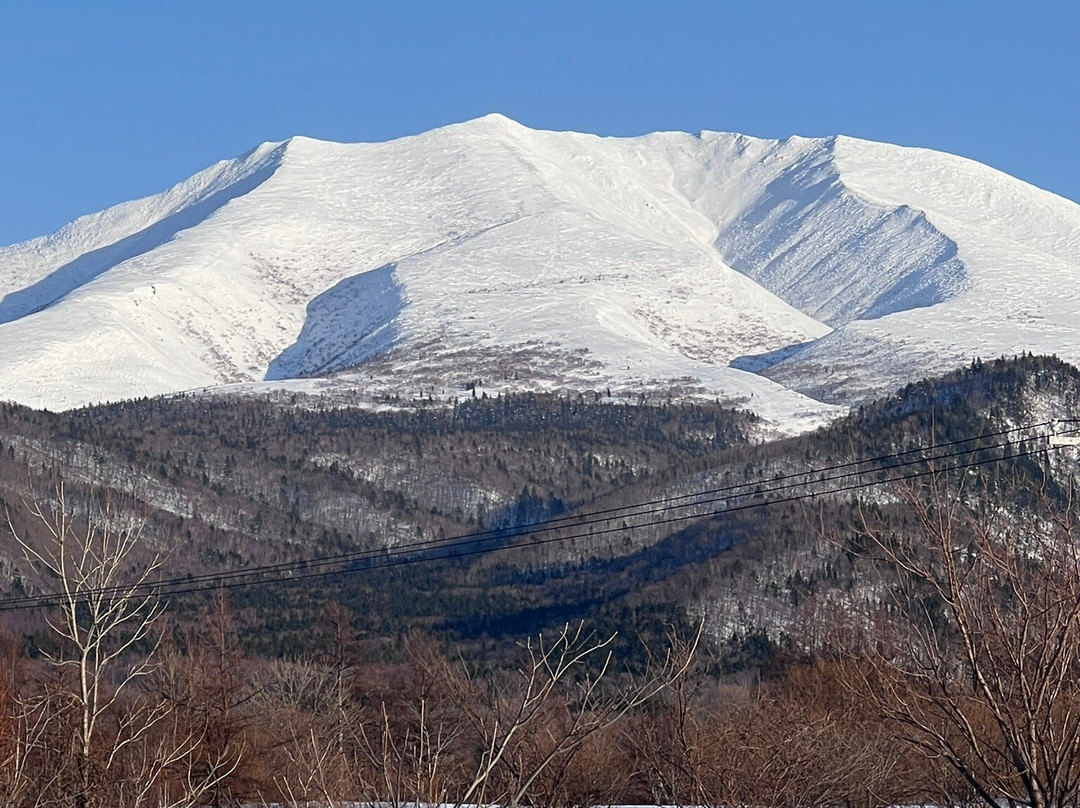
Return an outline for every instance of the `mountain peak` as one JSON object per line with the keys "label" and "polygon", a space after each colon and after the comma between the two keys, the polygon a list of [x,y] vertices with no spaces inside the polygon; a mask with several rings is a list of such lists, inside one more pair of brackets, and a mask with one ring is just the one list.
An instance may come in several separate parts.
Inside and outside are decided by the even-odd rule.
{"label": "mountain peak", "polygon": [[433,134],[445,131],[472,132],[490,134],[519,133],[533,130],[500,113],[494,112],[478,117],[435,129],[426,134]]}
{"label": "mountain peak", "polygon": [[498,112],[492,112],[464,122],[464,123],[469,124],[493,126],[505,126],[520,127],[524,128],[522,124],[503,114]]}
{"label": "mountain peak", "polygon": [[941,154],[846,138],[767,140],[724,133],[663,133],[624,139],[532,130],[498,113],[383,144],[341,144],[302,136],[262,144],[241,157],[217,164],[161,194],[80,219],[53,236],[0,250],[0,396],[50,408],[226,384],[281,385],[312,391],[348,389],[363,399],[417,393],[450,401],[465,389],[610,389],[617,395],[668,394],[717,397],[751,407],[775,423],[801,429],[839,411],[822,400],[847,402],[971,359],[1032,350],[1080,362],[1080,335],[1071,280],[1080,270],[1080,209],[980,165]]}

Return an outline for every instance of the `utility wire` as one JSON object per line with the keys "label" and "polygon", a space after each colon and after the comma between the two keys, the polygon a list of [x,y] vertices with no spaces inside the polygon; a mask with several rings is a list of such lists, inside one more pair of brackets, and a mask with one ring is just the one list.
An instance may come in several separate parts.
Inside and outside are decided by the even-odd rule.
{"label": "utility wire", "polygon": [[[702,506],[801,487],[857,477],[867,474],[1011,446],[1013,440],[929,457],[920,457],[887,466],[825,477],[827,472],[970,443],[975,441],[1045,427],[1050,421],[948,442],[778,476],[770,480],[742,483],[681,495],[660,498],[630,505],[577,514],[545,521],[436,539],[354,551],[341,554],[217,572],[144,582],[136,591],[145,592],[178,585],[188,586],[206,581],[212,582],[215,587],[226,581],[274,572],[305,571],[373,558],[385,558],[427,550],[444,549],[544,533],[572,526],[564,523],[575,522],[572,527],[579,528],[589,525]],[[131,586],[118,585],[82,590],[85,597],[123,592],[131,595]],[[20,600],[33,604],[44,595],[32,595],[0,600],[0,607],[14,608]],[[799,483],[774,484],[782,481],[814,475],[822,475],[817,479]],[[754,490],[707,499],[703,497],[750,487]],[[667,504],[689,499],[696,500],[674,505]],[[696,513],[685,518],[696,518]]]}
{"label": "utility wire", "polygon": [[[330,565],[373,558],[386,558],[418,552],[424,549],[450,549],[475,543],[507,538],[518,538],[559,529],[557,525],[541,522],[537,530],[523,530],[517,527],[475,533],[438,540],[410,543],[307,560],[294,561],[222,572],[145,582],[137,590],[141,592],[159,591],[164,587],[180,585],[189,586],[203,581],[212,582],[214,589],[230,579],[247,578],[273,571],[309,570]],[[920,458],[881,468],[823,478],[806,483],[784,485],[761,489],[761,483],[747,483],[692,494],[654,500],[639,504],[578,515],[553,521],[565,521],[609,513],[616,515],[579,522],[575,527],[611,521],[617,518],[630,518],[694,506],[701,506],[749,496],[769,494],[781,490],[826,482],[983,451],[1010,446],[1012,441],[926,458]],[[702,496],[710,493],[741,488],[756,484],[760,489],[730,496],[632,513],[621,512],[649,505]],[[1037,424],[928,447],[923,447],[883,456],[882,458],[905,456],[920,451],[967,443],[983,438],[1044,426]],[[789,479],[870,462],[880,458],[870,458],[778,477],[773,480]],[[21,600],[34,606],[46,594],[0,600],[0,608],[16,608]],[[80,593],[86,597],[124,591],[131,595],[131,587],[119,586],[87,589]],[[697,518],[709,514],[688,514],[679,519]],[[287,576],[270,580],[295,580],[298,576]]]}
{"label": "utility wire", "polygon": [[[282,583],[334,576],[492,553],[506,550],[527,548],[618,533],[650,527],[674,524],[770,506],[816,498],[893,482],[900,482],[939,473],[938,469],[929,469],[907,475],[855,484],[719,509],[704,514],[691,514],[655,520],[639,524],[615,527],[564,536],[559,536],[487,547],[473,547],[458,551],[435,554],[414,555],[423,552],[399,553],[385,561],[379,558],[372,558],[373,563],[354,568],[309,571],[300,574],[260,580],[238,580],[219,582],[209,581],[205,585],[176,589],[168,589],[158,594],[163,597],[273,583]],[[1001,457],[988,458],[954,466],[951,470],[961,470],[1045,452],[1054,447],[1044,447]],[[457,550],[453,547],[443,547],[438,550]],[[17,608],[32,608],[42,604],[36,604]],[[7,609],[0,603],[0,612]],[[44,605],[53,605],[54,601]]]}
{"label": "utility wire", "polygon": [[[860,476],[871,473],[1011,446],[1014,440],[928,457],[920,457],[891,465],[831,476],[822,476],[829,472],[906,457],[921,452],[931,452],[1019,432],[1040,429],[1055,422],[1045,421],[957,440],[781,475],[769,479],[735,484],[686,494],[657,498],[628,505],[568,515],[547,520],[429,540],[354,551],[333,555],[196,575],[145,582],[141,591],[179,584],[189,585],[205,581],[220,582],[267,573],[300,569],[307,570],[377,557],[381,558],[425,550],[534,535],[570,527],[582,527],[614,520],[644,516],[692,507],[698,507],[736,499]],[[99,595],[111,592],[130,591],[130,587],[120,585],[83,590],[87,594]],[[20,600],[34,601],[41,595],[0,599],[0,608]],[[820,474],[819,479],[796,483],[776,484]],[[1055,421],[1059,423],[1080,423],[1080,421]],[[738,493],[743,488],[756,489]],[[1047,436],[1036,436],[1025,441]]]}
{"label": "utility wire", "polygon": [[[169,596],[219,589],[308,579],[481,554],[599,536],[625,531],[665,525],[855,490],[861,488],[919,478],[939,471],[931,469],[909,474],[862,482],[734,506],[728,504],[729,500],[775,493],[779,491],[887,472],[919,463],[930,462],[1012,446],[1013,440],[930,457],[922,457],[889,466],[833,476],[798,484],[791,483],[716,499],[694,501],[681,505],[632,513],[622,513],[631,509],[746,487],[752,483],[661,499],[564,518],[558,522],[613,513],[607,517],[561,527],[566,529],[723,502],[726,506],[709,512],[684,514],[636,524],[526,541],[531,536],[560,529],[547,523],[539,523],[539,530],[510,529],[482,532],[448,539],[414,543],[313,560],[255,567],[221,573],[148,582],[138,588],[138,592]],[[778,477],[772,481],[808,476],[882,460],[969,443],[978,440],[1046,426],[1049,421],[929,447],[924,447]],[[60,602],[64,596],[52,594],[0,600],[0,611],[43,607]],[[953,465],[950,470],[964,469],[1045,452],[1053,446]],[[358,567],[326,570],[319,567],[359,561],[373,562]],[[79,598],[115,592],[116,587],[80,591]],[[293,570],[299,573],[268,578],[254,578],[269,572],[288,572]],[[507,544],[487,546],[498,539],[511,539]],[[1040,434],[1020,442],[1047,438]]]}

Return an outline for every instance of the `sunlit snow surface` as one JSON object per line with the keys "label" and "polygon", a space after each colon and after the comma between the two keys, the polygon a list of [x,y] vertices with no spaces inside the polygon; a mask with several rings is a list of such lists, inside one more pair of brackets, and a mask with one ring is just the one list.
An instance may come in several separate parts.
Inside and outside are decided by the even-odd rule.
{"label": "sunlit snow surface", "polygon": [[615,395],[692,395],[741,402],[784,431],[809,428],[841,410],[814,399],[850,400],[971,358],[1033,349],[1080,361],[1074,284],[1080,263],[1080,207],[973,162],[938,153],[841,138],[770,141],[720,133],[661,133],[628,140],[530,130],[500,116],[491,116],[384,144],[339,144],[296,138],[217,165],[162,194],[77,220],[54,235],[0,250],[0,396],[50,408],[223,385],[410,397],[467,395],[464,389],[612,389]]}

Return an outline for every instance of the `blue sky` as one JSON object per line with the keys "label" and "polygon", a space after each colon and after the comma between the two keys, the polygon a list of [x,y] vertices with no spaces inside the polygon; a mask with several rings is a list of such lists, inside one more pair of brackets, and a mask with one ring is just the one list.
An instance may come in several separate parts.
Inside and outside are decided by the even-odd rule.
{"label": "blue sky", "polygon": [[660,129],[737,131],[762,136],[846,134],[955,152],[972,157],[1075,200],[1080,200],[1080,46],[1080,12],[1063,3],[817,2],[490,3],[354,2],[22,2],[15,0],[0,9],[0,245],[48,232],[81,214],[163,189],[217,160],[237,155],[257,143],[298,134],[345,141],[382,140],[497,111],[533,127],[629,135]]}

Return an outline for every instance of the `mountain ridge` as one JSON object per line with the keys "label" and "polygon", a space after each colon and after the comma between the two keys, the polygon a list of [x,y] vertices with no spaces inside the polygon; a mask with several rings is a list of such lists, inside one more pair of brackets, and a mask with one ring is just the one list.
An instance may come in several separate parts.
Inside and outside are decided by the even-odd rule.
{"label": "mountain ridge", "polygon": [[[1070,301],[1025,303],[1011,274],[1030,266],[1043,274],[1023,287],[1059,290],[1080,266],[1080,207],[965,158],[844,137],[763,140],[731,133],[655,133],[628,139],[534,130],[496,114],[384,143],[342,144],[299,136],[258,146],[233,161],[222,161],[160,194],[80,218],[54,234],[0,250],[0,397],[51,408],[224,385],[347,392],[372,399],[394,393],[452,399],[480,379],[494,389],[613,389],[620,395],[663,393],[714,397],[751,407],[785,431],[802,431],[842,412],[846,403],[970,359],[1037,349],[1080,360],[1080,335],[1067,316]],[[988,298],[1001,298],[1013,307],[988,325]]]}

